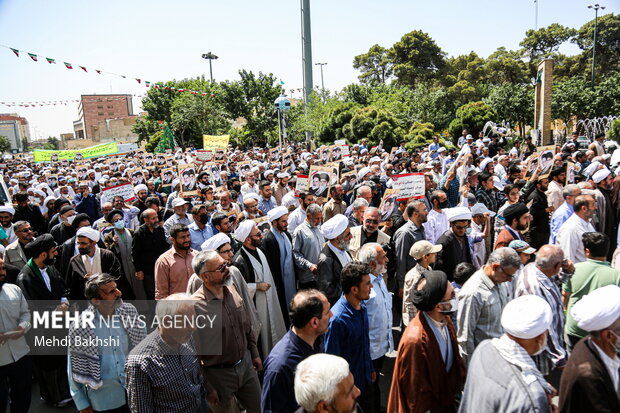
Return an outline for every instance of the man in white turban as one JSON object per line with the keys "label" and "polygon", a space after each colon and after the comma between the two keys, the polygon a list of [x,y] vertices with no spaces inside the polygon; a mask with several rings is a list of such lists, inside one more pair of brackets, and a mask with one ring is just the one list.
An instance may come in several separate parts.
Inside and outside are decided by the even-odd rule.
{"label": "man in white turban", "polygon": [[256,223],[251,220],[244,220],[235,231],[235,238],[243,245],[232,259],[233,266],[237,267],[247,283],[250,294],[253,298],[262,325],[260,332],[260,345],[262,354],[267,355],[276,343],[286,334],[287,328],[285,322],[285,316],[282,311],[282,305],[279,300],[270,266],[264,253],[260,248],[263,236]]}
{"label": "man in white turban", "polygon": [[147,209],[146,203],[145,202],[148,196],[148,189],[147,185],[143,184],[139,184],[134,187],[134,192],[137,198],[132,205],[140,209],[140,213]]}
{"label": "man in white turban", "polygon": [[571,314],[581,329],[590,333],[575,345],[561,378],[559,406],[562,412],[620,412],[620,288],[616,285],[608,285],[597,289],[585,296],[572,307]]}
{"label": "man in white turban", "polygon": [[536,295],[526,295],[514,299],[505,306],[501,318],[501,324],[505,332],[501,337],[483,341],[475,350],[471,359],[459,412],[493,413],[498,412],[552,412],[551,400],[556,394],[555,389],[548,383],[537,369],[531,356],[538,354],[545,349],[548,331],[552,321],[552,309],[545,300]]}
{"label": "man in white turban", "polygon": [[326,295],[332,306],[337,302],[342,293],[340,282],[340,275],[344,266],[351,262],[352,258],[349,252],[349,243],[352,237],[348,224],[348,219],[343,214],[337,214],[324,223],[321,227],[321,231],[324,237],[327,242],[323,248],[319,257],[317,273],[317,282],[320,290]]}

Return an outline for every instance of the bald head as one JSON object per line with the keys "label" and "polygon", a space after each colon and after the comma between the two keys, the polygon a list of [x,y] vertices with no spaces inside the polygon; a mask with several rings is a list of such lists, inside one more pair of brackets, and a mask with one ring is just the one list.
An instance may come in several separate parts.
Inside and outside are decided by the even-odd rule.
{"label": "bald head", "polygon": [[544,245],[539,249],[537,253],[535,262],[537,267],[545,273],[550,272],[554,274],[559,273],[564,257],[564,253],[562,249],[558,246],[554,245]]}

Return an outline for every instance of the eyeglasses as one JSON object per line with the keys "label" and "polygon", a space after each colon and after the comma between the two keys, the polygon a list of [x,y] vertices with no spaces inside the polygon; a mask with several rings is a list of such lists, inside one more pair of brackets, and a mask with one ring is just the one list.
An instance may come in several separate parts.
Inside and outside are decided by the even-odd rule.
{"label": "eyeglasses", "polygon": [[372,219],[366,219],[365,222],[369,224],[378,224],[379,222],[378,220]]}
{"label": "eyeglasses", "polygon": [[230,249],[224,250],[219,251],[220,254],[224,254],[231,253],[233,252],[232,248],[228,248]]}
{"label": "eyeglasses", "polygon": [[29,229],[24,229],[16,231],[13,232],[35,232],[31,229],[33,228],[27,228]]}
{"label": "eyeglasses", "polygon": [[205,273],[216,272],[224,272],[228,266],[228,265],[229,264],[225,263],[223,264],[215,270],[205,271]]}
{"label": "eyeglasses", "polygon": [[455,225],[454,228],[457,230],[464,230],[471,227],[471,224],[468,224],[464,226],[459,225]]}

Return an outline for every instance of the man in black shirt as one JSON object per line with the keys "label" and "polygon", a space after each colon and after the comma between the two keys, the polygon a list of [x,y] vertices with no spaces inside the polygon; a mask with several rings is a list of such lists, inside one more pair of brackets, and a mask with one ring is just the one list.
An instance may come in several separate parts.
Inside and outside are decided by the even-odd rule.
{"label": "man in black shirt", "polygon": [[39,235],[41,235],[46,232],[45,224],[45,220],[42,215],[38,206],[36,205],[29,204],[29,198],[27,192],[20,192],[15,195],[15,200],[17,203],[13,217],[13,222],[22,221],[26,221],[30,223],[34,231]]}
{"label": "man in black shirt", "polygon": [[136,276],[139,280],[143,280],[144,288],[147,299],[154,300],[155,294],[155,286],[154,277],[155,263],[161,254],[167,251],[170,247],[166,240],[164,231],[160,224],[157,212],[152,209],[146,209],[141,216],[144,224],[140,226],[133,236],[132,245],[132,255],[134,264],[136,271]]}

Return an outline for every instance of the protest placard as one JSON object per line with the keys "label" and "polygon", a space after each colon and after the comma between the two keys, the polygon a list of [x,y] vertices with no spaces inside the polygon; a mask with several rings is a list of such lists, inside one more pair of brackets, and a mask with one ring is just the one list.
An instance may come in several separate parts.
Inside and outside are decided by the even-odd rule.
{"label": "protest placard", "polygon": [[296,185],[295,194],[298,198],[301,192],[308,192],[309,184],[308,175],[297,175],[296,180]]}
{"label": "protest placard", "polygon": [[70,160],[74,160],[78,161],[84,159],[95,158],[103,156],[116,154],[119,153],[117,143],[113,142],[114,143],[108,143],[75,150],[43,150],[35,149],[33,152],[34,162],[56,162],[63,159]]}
{"label": "protest placard", "polygon": [[397,211],[398,207],[397,201],[398,197],[399,190],[392,188],[385,191],[379,208],[380,214],[380,221],[384,222],[389,220],[393,214],[393,213]]}
{"label": "protest placard", "polygon": [[230,135],[218,135],[220,136],[212,135],[203,135],[203,149],[212,151],[221,150],[227,150],[229,141]]}
{"label": "protest placard", "polygon": [[106,200],[111,202],[115,196],[122,196],[126,202],[135,200],[135,197],[133,185],[131,183],[128,183],[102,189],[102,192]]}
{"label": "protest placard", "polygon": [[309,190],[315,197],[327,197],[331,184],[332,176],[334,173],[334,167],[323,167],[311,165],[310,170],[309,184],[310,186]]}
{"label": "protest placard", "polygon": [[423,198],[425,195],[425,182],[423,173],[408,173],[406,174],[392,175],[391,178],[393,182],[393,188],[398,190],[399,194],[397,199],[398,201],[407,200],[411,198]]}

